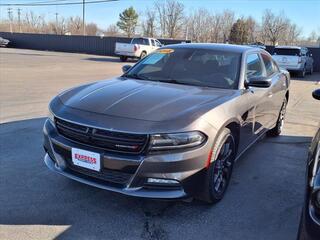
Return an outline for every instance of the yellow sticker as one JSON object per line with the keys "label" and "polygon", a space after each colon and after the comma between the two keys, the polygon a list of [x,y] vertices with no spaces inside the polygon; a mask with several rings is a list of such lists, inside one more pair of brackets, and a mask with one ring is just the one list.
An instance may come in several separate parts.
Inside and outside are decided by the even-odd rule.
{"label": "yellow sticker", "polygon": [[159,49],[158,52],[164,54],[168,54],[174,52],[174,50],[172,49]]}

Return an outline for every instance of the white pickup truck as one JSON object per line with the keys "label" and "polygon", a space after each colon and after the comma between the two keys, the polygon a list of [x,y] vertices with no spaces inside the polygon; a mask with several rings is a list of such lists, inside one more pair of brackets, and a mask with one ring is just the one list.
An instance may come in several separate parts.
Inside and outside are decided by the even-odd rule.
{"label": "white pickup truck", "polygon": [[116,42],[115,49],[115,54],[119,56],[120,56],[120,60],[124,62],[129,58],[139,58],[139,59],[143,58],[150,53],[162,46],[162,45],[159,40],[152,38],[133,38],[130,43],[122,43]]}

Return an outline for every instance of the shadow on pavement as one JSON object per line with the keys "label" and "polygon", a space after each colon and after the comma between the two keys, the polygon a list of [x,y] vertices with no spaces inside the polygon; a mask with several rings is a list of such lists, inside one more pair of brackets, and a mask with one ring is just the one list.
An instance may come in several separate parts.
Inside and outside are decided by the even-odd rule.
{"label": "shadow on pavement", "polygon": [[[81,184],[58,175],[48,170],[43,163],[44,152],[42,148],[42,128],[45,118],[38,118],[8,123],[0,125],[0,143],[1,149],[0,166],[0,222],[2,234],[8,232],[9,227],[27,225],[31,229],[28,233],[28,237],[42,239],[48,238],[63,239],[203,239],[208,237],[218,239],[294,239],[298,228],[299,215],[303,200],[305,164],[310,137],[285,136],[262,139],[245,154],[236,163],[231,183],[223,201],[213,206],[207,205],[197,201],[186,203],[178,201],[158,201],[135,198],[105,191]],[[27,239],[23,232],[16,232],[12,239]],[[63,230],[54,230],[49,226],[68,226]],[[45,226],[45,230],[39,230],[39,225]]]}
{"label": "shadow on pavement", "polygon": [[306,74],[305,78],[299,77],[300,76],[296,73],[291,72],[290,75],[291,76],[291,80],[302,81],[312,82],[312,81],[316,82],[320,82],[320,73],[318,72],[314,72],[311,76],[310,74]]}

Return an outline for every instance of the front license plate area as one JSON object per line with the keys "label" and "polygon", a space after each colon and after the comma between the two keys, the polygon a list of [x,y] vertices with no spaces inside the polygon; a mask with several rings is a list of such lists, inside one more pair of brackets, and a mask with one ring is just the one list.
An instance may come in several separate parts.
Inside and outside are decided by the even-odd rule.
{"label": "front license plate area", "polygon": [[72,161],[74,165],[82,167],[88,169],[96,171],[100,171],[101,166],[100,163],[100,154],[98,153],[93,152],[75,148],[72,148]]}

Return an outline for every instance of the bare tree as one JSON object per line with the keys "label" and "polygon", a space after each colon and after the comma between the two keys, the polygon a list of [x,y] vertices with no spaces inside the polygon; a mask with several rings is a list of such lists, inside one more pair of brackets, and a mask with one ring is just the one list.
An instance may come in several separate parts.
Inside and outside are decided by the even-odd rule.
{"label": "bare tree", "polygon": [[82,26],[82,19],[78,16],[74,17],[70,17],[67,21],[67,26],[68,32],[69,32],[73,35],[81,35],[83,33],[82,30],[83,29]]}
{"label": "bare tree", "polygon": [[48,33],[51,33],[60,35],[64,35],[67,31],[66,21],[65,18],[61,17],[60,16],[59,20],[53,22],[49,22],[48,25]]}
{"label": "bare tree", "polygon": [[285,37],[284,42],[286,45],[294,44],[298,41],[301,34],[301,29],[295,24],[291,24],[289,21],[286,29],[286,33]]}
{"label": "bare tree", "polygon": [[184,20],[184,5],[181,3],[174,0],[170,0],[163,2],[159,1],[155,3],[155,9],[157,13],[158,21],[160,28],[161,37],[164,37],[175,38],[181,34],[183,30]]}
{"label": "bare tree", "polygon": [[234,12],[229,10],[225,10],[221,15],[221,32],[222,38],[221,40],[225,43],[229,39],[229,35],[232,27],[235,21],[235,16]]}
{"label": "bare tree", "polygon": [[35,32],[39,33],[44,32],[43,30],[45,27],[46,23],[44,17],[44,16],[37,15],[31,11],[26,13],[23,22],[23,26],[24,32]]}
{"label": "bare tree", "polygon": [[205,9],[201,8],[196,10],[187,18],[188,34],[189,36],[191,41],[196,42],[209,42],[210,40],[210,33],[209,28],[204,26],[210,26],[211,18],[211,17],[210,13]]}
{"label": "bare tree", "polygon": [[213,43],[221,42],[222,24],[222,18],[220,14],[215,14],[211,16],[211,18],[209,27],[210,33],[210,42],[215,42]]}
{"label": "bare tree", "polygon": [[258,41],[258,35],[257,37],[258,33],[258,25],[254,19],[250,16],[246,19],[246,23],[248,34],[248,42],[250,43],[254,43]]}
{"label": "bare tree", "polygon": [[271,10],[267,9],[264,13],[262,20],[263,31],[264,36],[271,44],[275,46],[280,41],[283,39],[283,34],[286,30],[288,26],[288,19],[282,14],[276,15],[271,12]]}
{"label": "bare tree", "polygon": [[113,24],[109,25],[105,33],[106,36],[115,36],[119,35],[119,30],[116,24]]}
{"label": "bare tree", "polygon": [[90,23],[86,24],[86,34],[92,36],[96,36],[99,31],[99,29],[97,25],[98,24],[93,23]]}
{"label": "bare tree", "polygon": [[142,27],[143,35],[149,37],[155,37],[156,33],[156,20],[155,11],[150,9],[147,9],[145,13],[145,19],[142,23]]}

